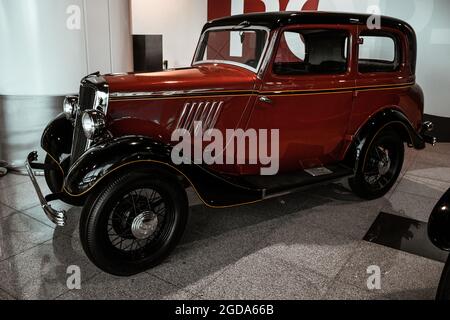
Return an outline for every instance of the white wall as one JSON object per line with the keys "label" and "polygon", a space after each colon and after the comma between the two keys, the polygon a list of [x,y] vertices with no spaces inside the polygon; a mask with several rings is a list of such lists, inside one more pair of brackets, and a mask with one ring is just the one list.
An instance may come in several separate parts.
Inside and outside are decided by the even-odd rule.
{"label": "white wall", "polygon": [[[207,0],[131,0],[131,23],[128,0],[0,0],[0,69],[2,73],[0,77],[0,94],[40,94],[59,95],[76,92],[80,78],[91,71],[118,72],[132,70],[132,46],[130,34],[160,34],[164,36],[164,59],[169,61],[169,67],[180,67],[190,65],[201,29],[207,19]],[[426,112],[434,115],[450,117],[449,95],[450,81],[450,1],[446,0],[320,0],[319,10],[366,12],[371,5],[379,5],[381,13],[403,19],[412,24],[418,34],[418,66],[417,73],[418,81],[424,89],[426,97]],[[82,25],[80,30],[71,31],[66,28],[66,9],[70,4],[78,5],[82,10]],[[290,0],[290,9],[298,10],[306,0]]]}
{"label": "white wall", "polygon": [[[132,46],[129,16],[129,0],[0,0],[0,69],[2,73],[0,80],[0,94],[7,95],[62,95],[77,92],[80,79],[89,73],[97,71],[104,73],[126,71],[132,71]],[[80,28],[73,30],[67,29],[67,21],[71,15],[66,12],[70,5],[74,5],[80,8]]]}
{"label": "white wall", "polygon": [[133,34],[163,34],[163,59],[169,61],[169,67],[185,67],[191,64],[193,55],[203,26],[207,20],[207,0],[131,0],[132,28]]}

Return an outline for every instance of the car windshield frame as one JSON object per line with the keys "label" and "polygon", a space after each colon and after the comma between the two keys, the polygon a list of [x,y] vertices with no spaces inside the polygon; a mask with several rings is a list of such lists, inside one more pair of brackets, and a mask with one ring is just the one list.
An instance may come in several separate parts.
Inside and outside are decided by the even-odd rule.
{"label": "car windshield frame", "polygon": [[[228,25],[230,26],[211,27],[205,30],[202,34],[198,43],[193,59],[192,66],[195,66],[205,64],[225,64],[232,65],[247,69],[254,73],[258,74],[260,69],[264,62],[268,49],[269,45],[271,42],[271,30],[268,28],[263,26],[255,25],[244,26],[240,25]],[[207,34],[212,31],[228,31],[232,32],[247,31],[251,31],[254,30],[261,30],[265,31],[267,37],[259,60],[256,68],[250,66],[244,63],[237,62],[229,60],[197,60],[204,45],[204,41]]]}

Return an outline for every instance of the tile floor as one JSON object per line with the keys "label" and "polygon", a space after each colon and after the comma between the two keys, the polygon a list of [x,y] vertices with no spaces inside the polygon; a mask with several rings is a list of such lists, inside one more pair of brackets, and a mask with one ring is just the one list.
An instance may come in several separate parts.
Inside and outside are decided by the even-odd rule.
{"label": "tile floor", "polygon": [[[10,175],[0,179],[0,299],[433,299],[443,267],[442,263],[370,243],[361,240],[381,211],[426,221],[437,200],[450,186],[450,144],[442,144],[421,152],[408,150],[401,179],[390,193],[382,199],[364,202],[353,196],[344,182],[315,187],[304,191],[250,206],[223,210],[208,209],[201,205],[194,194],[190,191],[191,211],[188,227],[183,240],[174,253],[161,266],[131,278],[117,278],[101,272],[90,263],[82,251],[77,234],[77,226],[80,208],[69,208],[69,219],[67,228],[56,229],[45,219],[31,185],[26,177]],[[70,264],[80,266],[82,273],[82,289],[70,291],[67,287],[67,268]],[[382,272],[381,290],[371,291],[367,289],[367,267],[378,264]],[[46,185],[41,177],[41,186]]]}

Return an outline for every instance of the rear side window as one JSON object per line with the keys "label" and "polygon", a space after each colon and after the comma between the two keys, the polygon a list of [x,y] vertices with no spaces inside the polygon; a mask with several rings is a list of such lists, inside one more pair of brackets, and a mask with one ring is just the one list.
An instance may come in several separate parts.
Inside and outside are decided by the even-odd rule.
{"label": "rear side window", "polygon": [[360,36],[359,55],[359,72],[363,73],[382,72],[394,72],[399,70],[401,58],[401,54],[398,40],[393,36],[381,34],[379,35],[363,35]]}
{"label": "rear side window", "polygon": [[281,37],[274,63],[274,73],[281,75],[330,74],[339,74],[347,72],[348,60],[348,51],[349,35],[347,31],[341,30],[331,30],[320,29],[316,30],[290,30],[283,33]]}

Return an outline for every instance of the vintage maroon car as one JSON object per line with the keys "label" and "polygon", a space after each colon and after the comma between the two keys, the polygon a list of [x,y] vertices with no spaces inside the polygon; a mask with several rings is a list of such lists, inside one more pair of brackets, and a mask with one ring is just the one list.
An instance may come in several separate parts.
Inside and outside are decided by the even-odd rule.
{"label": "vintage maroon car", "polygon": [[[381,17],[378,29],[368,26],[369,15],[314,12],[286,12],[235,16],[212,21],[205,25],[191,67],[161,72],[136,74],[90,75],[82,80],[79,96],[67,97],[63,113],[49,124],[42,137],[42,148],[48,153],[44,164],[35,163],[38,153],[31,153],[26,164],[46,214],[58,227],[65,224],[65,212],[52,209],[48,202],[58,200],[83,207],[80,224],[80,237],[87,255],[100,268],[115,275],[132,275],[158,264],[172,251],[183,233],[188,215],[188,202],[185,189],[192,186],[206,206],[218,208],[249,204],[312,184],[348,177],[352,188],[357,195],[366,199],[381,197],[391,189],[401,172],[404,158],[404,146],[423,149],[426,143],[435,144],[435,138],[430,135],[433,124],[423,122],[424,95],[416,80],[416,35],[408,24],[397,19]],[[232,158],[208,164],[196,162],[192,155],[180,154],[192,161],[179,163],[173,160],[174,146],[173,133],[177,130],[193,134],[199,130],[203,133],[214,131],[224,134],[229,130],[278,132],[278,139],[267,139],[268,146],[277,152],[271,156],[278,164],[275,176],[261,174],[266,163],[257,160],[249,142],[244,158],[237,159],[231,141],[224,141],[222,152]],[[53,194],[44,197],[33,175],[33,168],[44,169],[47,183]],[[231,140],[247,141],[247,135]]]}

